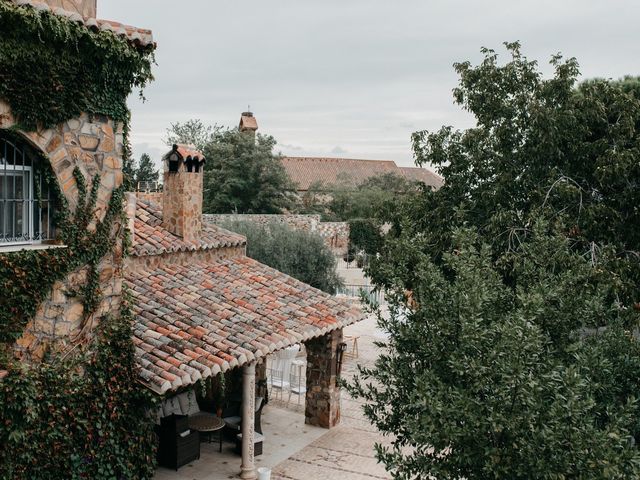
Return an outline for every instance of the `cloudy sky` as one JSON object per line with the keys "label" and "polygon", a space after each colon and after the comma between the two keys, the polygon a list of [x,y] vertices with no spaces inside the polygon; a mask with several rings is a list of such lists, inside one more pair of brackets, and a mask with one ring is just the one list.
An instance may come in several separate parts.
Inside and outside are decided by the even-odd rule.
{"label": "cloudy sky", "polygon": [[275,136],[284,155],[329,156],[396,160],[399,165],[413,164],[409,138],[412,131],[438,128],[444,124],[463,128],[470,125],[472,120],[453,103],[451,93],[458,80],[452,67],[453,62],[480,59],[479,48],[485,45],[503,52],[502,42],[520,40],[526,55],[544,65],[556,51],[579,60],[583,77],[617,78],[627,74],[640,74],[640,45],[637,35],[640,7],[639,0],[211,0],[98,0],[99,17],[153,29],[158,44],[156,80],[145,92],[145,104],[132,97],[133,127],[132,140],[136,157],[146,151],[157,159],[165,149],[162,140],[169,123],[198,118],[210,124],[237,126],[240,113],[250,105],[260,123],[260,131]]}

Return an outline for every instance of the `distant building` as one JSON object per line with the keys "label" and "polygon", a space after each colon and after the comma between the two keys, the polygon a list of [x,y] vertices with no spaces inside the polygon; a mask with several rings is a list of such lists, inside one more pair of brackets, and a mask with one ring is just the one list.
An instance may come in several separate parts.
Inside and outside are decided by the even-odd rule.
{"label": "distant building", "polygon": [[339,183],[349,185],[355,188],[372,177],[385,174],[394,174],[412,181],[422,182],[434,189],[439,189],[443,184],[443,179],[435,173],[425,168],[413,167],[398,167],[394,161],[386,160],[367,160],[336,158],[302,157],[283,157],[282,162],[284,167],[291,180],[296,184],[298,193],[303,194],[313,186],[323,186],[327,187]]}
{"label": "distant building", "polygon": [[[437,190],[445,183],[441,177],[429,169],[417,167],[399,167],[393,160],[372,160],[318,157],[282,157],[282,163],[289,177],[296,185],[297,192],[304,195],[311,187],[318,186],[327,188],[338,183],[355,188],[372,177],[385,174],[394,174],[410,181],[421,182]],[[254,135],[258,129],[258,123],[253,113],[248,111],[242,113],[238,129],[242,132]]]}

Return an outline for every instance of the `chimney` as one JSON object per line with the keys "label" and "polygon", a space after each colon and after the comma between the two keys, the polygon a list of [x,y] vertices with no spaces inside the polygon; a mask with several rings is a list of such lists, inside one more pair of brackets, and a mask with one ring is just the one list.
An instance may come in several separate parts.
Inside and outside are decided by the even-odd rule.
{"label": "chimney", "polygon": [[164,168],[163,207],[163,226],[172,233],[180,237],[185,241],[191,242],[197,239],[200,233],[202,226],[203,183],[205,156],[191,145],[174,145],[171,151],[163,158]]}
{"label": "chimney", "polygon": [[245,133],[254,137],[255,139],[256,131],[258,130],[258,126],[257,121],[252,112],[248,111],[242,113],[239,126],[239,130],[241,133]]}

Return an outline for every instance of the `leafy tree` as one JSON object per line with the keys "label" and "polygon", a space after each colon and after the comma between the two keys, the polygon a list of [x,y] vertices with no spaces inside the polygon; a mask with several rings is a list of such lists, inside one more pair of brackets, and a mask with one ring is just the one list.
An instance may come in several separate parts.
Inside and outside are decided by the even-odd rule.
{"label": "leafy tree", "polygon": [[259,134],[254,137],[232,129],[217,132],[213,137],[213,141],[207,144],[204,150],[207,161],[205,166],[204,211],[208,213],[279,213],[291,205],[290,193],[292,186],[278,155],[273,153],[276,142],[273,137]]}
{"label": "leafy tree", "polygon": [[352,179],[348,177],[339,178],[335,184],[327,185],[318,183],[312,184],[297,206],[297,211],[301,213],[321,213],[325,221],[349,221],[353,219],[383,219],[387,217],[387,210],[393,206],[399,197],[404,196],[416,191],[417,185],[396,174],[388,173],[370,177],[366,181],[355,187]]}
{"label": "leafy tree", "polygon": [[349,256],[352,257],[359,252],[363,251],[368,254],[376,254],[382,246],[383,242],[383,238],[380,224],[371,219],[361,219],[356,218],[349,221]]}
{"label": "leafy tree", "polygon": [[636,338],[640,314],[640,234],[635,226],[640,224],[640,161],[640,103],[634,89],[623,83],[596,80],[577,85],[578,63],[553,56],[554,76],[545,80],[534,62],[525,59],[518,44],[506,44],[513,58],[502,66],[493,50],[485,49],[482,64],[456,63],[461,85],[453,91],[457,102],[476,116],[476,127],[461,132],[445,126],[439,131],[414,133],[414,150],[419,163],[437,164],[446,184],[437,193],[425,189],[398,202],[390,217],[393,227],[368,274],[388,291],[389,315],[379,315],[379,323],[389,334],[388,344],[373,369],[363,369],[350,390],[365,401],[365,413],[382,432],[394,435],[392,448],[378,447],[378,456],[397,479],[438,478],[581,479],[636,478],[640,475],[638,389],[640,385],[640,349]]}
{"label": "leafy tree", "polygon": [[390,205],[394,204],[398,197],[406,194],[415,189],[415,185],[398,175],[388,173],[371,177],[354,189],[351,185],[338,183],[331,188],[331,200],[328,205],[328,209],[338,220],[343,221],[359,218],[371,219],[384,216]]}
{"label": "leafy tree", "polygon": [[312,286],[333,295],[342,283],[336,272],[336,265],[334,256],[321,237],[315,234],[303,231],[295,230],[283,224],[271,223],[267,225],[261,225],[245,221],[226,222],[223,227],[246,236],[247,240],[247,256],[276,269]]}
{"label": "leafy tree", "polygon": [[135,179],[136,173],[136,161],[128,154],[123,156],[123,183],[126,191],[131,192],[135,191],[136,187],[136,183]]}
{"label": "leafy tree", "polygon": [[138,166],[135,172],[136,185],[140,184],[140,182],[157,182],[159,178],[159,172],[150,156],[144,152],[141,156]]}
{"label": "leafy tree", "polygon": [[205,125],[200,119],[192,119],[182,123],[178,122],[174,123],[167,129],[166,134],[165,143],[169,146],[176,144],[183,144],[194,145],[198,150],[203,151],[208,144],[214,141],[215,134],[220,130],[221,127]]}

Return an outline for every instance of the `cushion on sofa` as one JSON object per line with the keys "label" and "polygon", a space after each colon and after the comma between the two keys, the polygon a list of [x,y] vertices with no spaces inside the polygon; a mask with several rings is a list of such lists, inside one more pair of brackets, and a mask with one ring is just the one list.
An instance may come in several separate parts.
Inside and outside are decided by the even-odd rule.
{"label": "cushion on sofa", "polygon": [[194,390],[190,390],[182,393],[177,396],[180,407],[182,414],[187,415],[194,415],[200,412],[200,409],[196,397]]}
{"label": "cushion on sofa", "polygon": [[163,411],[164,417],[171,416],[169,415],[176,414],[181,415],[182,411],[177,396],[172,397],[168,398],[163,401]]}

